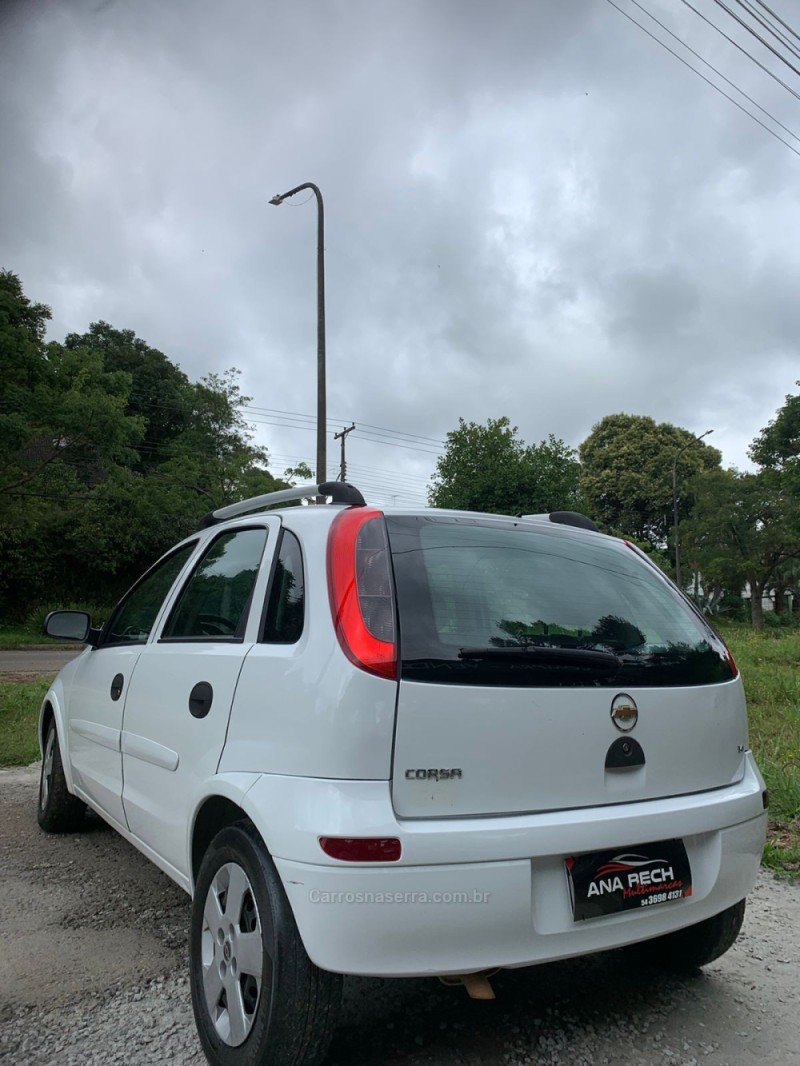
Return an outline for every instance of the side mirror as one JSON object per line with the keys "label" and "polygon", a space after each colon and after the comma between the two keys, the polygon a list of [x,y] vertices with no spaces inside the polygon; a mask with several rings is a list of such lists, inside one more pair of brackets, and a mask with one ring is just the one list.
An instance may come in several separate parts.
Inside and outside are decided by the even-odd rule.
{"label": "side mirror", "polygon": [[49,636],[64,640],[86,643],[90,633],[91,627],[91,616],[86,612],[80,611],[63,610],[50,612],[44,620],[44,632]]}

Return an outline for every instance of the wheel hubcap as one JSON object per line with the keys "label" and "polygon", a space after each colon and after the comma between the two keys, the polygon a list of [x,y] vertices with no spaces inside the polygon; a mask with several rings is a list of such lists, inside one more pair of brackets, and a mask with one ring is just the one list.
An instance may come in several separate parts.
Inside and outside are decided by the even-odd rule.
{"label": "wheel hubcap", "polygon": [[51,788],[53,771],[55,739],[55,730],[51,728],[48,734],[45,750],[42,769],[40,793],[40,805],[43,810],[46,807]]}
{"label": "wheel hubcap", "polygon": [[251,883],[242,867],[235,863],[227,863],[217,871],[209,887],[205,902],[201,945],[204,995],[209,1014],[219,1036],[226,1044],[235,1047],[243,1043],[251,1030],[261,994],[264,970],[261,922]]}

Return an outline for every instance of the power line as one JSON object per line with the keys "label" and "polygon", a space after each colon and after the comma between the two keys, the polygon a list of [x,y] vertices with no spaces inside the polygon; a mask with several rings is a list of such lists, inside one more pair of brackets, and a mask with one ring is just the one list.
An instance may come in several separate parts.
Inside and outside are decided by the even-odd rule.
{"label": "power line", "polygon": [[762,0],[756,0],[756,2],[793,36],[800,41],[800,35],[794,30],[782,19]]}
{"label": "power line", "polygon": [[708,25],[727,40],[764,72],[798,100],[800,100],[800,94],[787,83],[757,59],[741,45],[695,7],[687,0],[680,0],[684,4]]}
{"label": "power line", "polygon": [[[394,433],[389,437],[383,433],[362,429],[359,423],[359,436],[363,439],[378,443],[389,441],[401,443],[394,446],[403,446],[430,454],[439,454],[441,449],[425,447],[425,440],[417,442],[413,436],[406,437]],[[255,418],[251,415],[248,420],[249,424],[273,425],[280,428],[300,429],[308,431],[316,431],[316,421],[310,417],[305,421],[287,416],[277,416],[273,419]],[[326,429],[331,432],[337,423],[330,419]]]}
{"label": "power line", "polygon": [[[389,470],[385,468],[376,468],[348,461],[348,470],[360,476],[368,476],[375,475],[388,481],[390,480],[401,486],[413,488],[417,486],[427,486],[427,481],[424,475],[414,475],[395,470]],[[310,466],[310,459],[307,454],[289,453],[280,453],[269,451],[270,460],[272,464],[288,463],[296,466],[301,462],[305,462]]]}
{"label": "power line", "polygon": [[737,85],[690,46],[681,38],[636,0],[630,0],[634,5],[641,10],[651,19],[710,69],[761,111],[793,138],[800,143],[800,137],[785,125]]}
{"label": "power line", "polygon": [[[364,430],[359,427],[357,431],[358,435],[363,439],[376,443],[392,443],[392,439],[376,432],[371,432]],[[409,443],[409,444],[400,443],[395,445],[408,447],[413,450],[421,451],[427,454],[439,455],[441,452],[441,447],[424,447]],[[394,440],[403,442],[404,438],[397,438]]]}
{"label": "power line", "polygon": [[736,0],[737,3],[759,24],[793,55],[800,60],[800,52],[794,44],[781,31],[776,29],[769,21],[765,19],[745,0]]}
{"label": "power line", "polygon": [[424,494],[427,490],[427,483],[426,479],[420,479],[415,482],[408,482],[396,479],[392,473],[386,472],[369,473],[348,464],[348,471],[351,475],[351,480],[357,479],[366,482],[378,483],[398,491],[406,491],[416,494]]}
{"label": "power line", "polygon": [[[247,422],[252,425],[271,425],[280,428],[286,428],[311,432],[317,431],[315,425],[311,423],[278,421],[273,419],[254,418],[251,416]],[[432,449],[421,447],[400,441],[388,441],[374,434],[362,433],[358,435],[363,439],[373,443],[386,443],[396,447],[403,447],[428,454],[439,454]]]}
{"label": "power line", "polygon": [[[367,487],[373,492],[377,491],[385,495],[421,499],[427,499],[428,481],[423,477],[416,477],[396,471],[363,466],[348,462],[348,472],[352,481],[360,487]],[[270,460],[272,464],[290,463],[294,465],[301,461],[309,462],[308,458],[297,454],[271,453]]]}
{"label": "power line", "polygon": [[361,491],[390,497],[398,499],[402,499],[414,501],[426,499],[426,494],[422,492],[414,493],[397,490],[390,486],[383,485],[379,483],[367,482],[359,478],[357,482],[353,482]]}
{"label": "power line", "polygon": [[402,431],[388,430],[383,427],[374,426],[364,422],[359,422],[359,426],[368,429],[376,430],[414,439],[424,442],[428,442],[442,447],[445,445],[445,441],[409,433]]}
{"label": "power line", "polygon": [[[716,91],[726,98],[736,107],[755,122],[786,147],[794,154],[800,157],[800,152],[757,117],[750,112],[728,94],[652,33],[645,27],[620,7],[612,0],[607,0],[608,3],[662,47],[666,50]],[[687,0],[682,1],[687,4]]]}
{"label": "power line", "polygon": [[375,475],[391,479],[398,484],[404,484],[408,487],[413,488],[422,485],[427,485],[427,479],[422,476],[409,475],[400,471],[388,471],[378,468],[365,467],[359,464],[348,463],[348,467],[359,476],[370,476]]}
{"label": "power line", "polygon": [[726,12],[749,33],[762,43],[766,48],[795,73],[800,77],[800,70],[791,63],[776,49],[764,38],[734,11],[728,7],[724,0],[713,0],[717,5]]}
{"label": "power line", "polygon": [[[403,437],[407,437],[420,441],[444,446],[445,442],[441,440],[420,435],[369,424],[359,420],[358,425],[365,428]],[[252,405],[243,407],[244,410],[299,418],[316,423],[316,416],[311,414],[294,412],[265,408]],[[354,421],[353,419],[327,418],[326,423],[338,426],[341,422]]]}
{"label": "power line", "polygon": [[[395,447],[420,452],[424,454],[435,455],[441,454],[437,451],[432,449],[381,438],[373,434],[360,433],[360,436],[371,443],[376,444]],[[290,425],[284,422],[277,422],[273,420],[249,418],[249,422],[260,425],[273,425],[279,427],[314,432],[316,431],[315,426],[310,424],[300,424]]]}

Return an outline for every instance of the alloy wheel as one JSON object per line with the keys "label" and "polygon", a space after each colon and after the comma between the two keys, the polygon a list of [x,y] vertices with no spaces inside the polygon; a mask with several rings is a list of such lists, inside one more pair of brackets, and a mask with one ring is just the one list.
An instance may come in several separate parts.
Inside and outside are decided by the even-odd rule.
{"label": "alloy wheel", "polygon": [[232,861],[220,867],[209,885],[204,906],[201,952],[204,995],[209,1014],[219,1036],[228,1046],[237,1047],[247,1039],[254,1021],[260,998],[263,993],[265,958],[262,943],[262,927],[253,889],[244,869]]}
{"label": "alloy wheel", "polygon": [[43,761],[40,789],[40,807],[43,811],[46,807],[51,792],[54,764],[54,757],[56,733],[55,728],[51,727],[47,737]]}

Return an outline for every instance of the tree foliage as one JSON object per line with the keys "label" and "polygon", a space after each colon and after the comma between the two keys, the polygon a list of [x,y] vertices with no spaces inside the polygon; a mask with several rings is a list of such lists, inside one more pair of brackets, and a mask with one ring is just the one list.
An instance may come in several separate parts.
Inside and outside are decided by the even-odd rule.
{"label": "tree foliage", "polygon": [[581,462],[580,488],[590,514],[607,531],[631,537],[657,551],[666,547],[673,525],[673,492],[672,479],[673,461],[676,461],[676,483],[678,488],[679,520],[683,520],[691,511],[694,500],[690,487],[691,478],[701,471],[718,468],[721,460],[720,451],[697,439],[691,432],[669,423],[658,423],[648,416],[616,414],[607,416],[597,423],[579,449]]}
{"label": "tree foliage", "polygon": [[694,487],[696,501],[692,515],[683,528],[689,552],[702,573],[704,587],[739,594],[747,586],[750,597],[752,623],[759,628],[763,625],[762,596],[776,585],[782,568],[800,556],[800,499],[778,471],[766,469],[756,473],[742,473],[732,470],[708,470],[697,478]]}
{"label": "tree foliage", "polygon": [[183,433],[188,428],[190,413],[188,399],[191,386],[188,377],[160,351],[151,347],[129,330],[119,330],[102,321],[92,324],[85,334],[68,334],[63,347],[70,352],[92,353],[99,357],[108,372],[122,372],[130,377],[130,385],[126,398],[126,415],[144,419],[146,434],[139,446],[139,465],[142,470],[159,464],[165,446]]}
{"label": "tree foliage", "polygon": [[750,458],[760,466],[767,469],[793,469],[800,460],[800,395],[786,395],[784,404],[778,411],[775,418],[756,437],[749,450]]}
{"label": "tree foliage", "polygon": [[526,445],[506,416],[490,420],[484,425],[459,419],[459,427],[447,434],[444,454],[439,458],[429,493],[430,506],[500,514],[537,513],[578,507],[579,464],[574,450],[552,435],[538,445]]}
{"label": "tree foliage", "polygon": [[44,341],[50,309],[27,299],[17,276],[7,271],[0,272],[0,355],[3,365],[0,395],[0,616],[26,615],[35,604],[59,599],[109,602],[166,548],[193,530],[204,513],[241,497],[260,494],[285,485],[267,471],[267,452],[253,443],[241,410],[250,398],[241,395],[234,369],[193,382],[163,354],[127,330],[118,330],[103,322],[93,323],[85,334],[70,334],[62,344]]}

